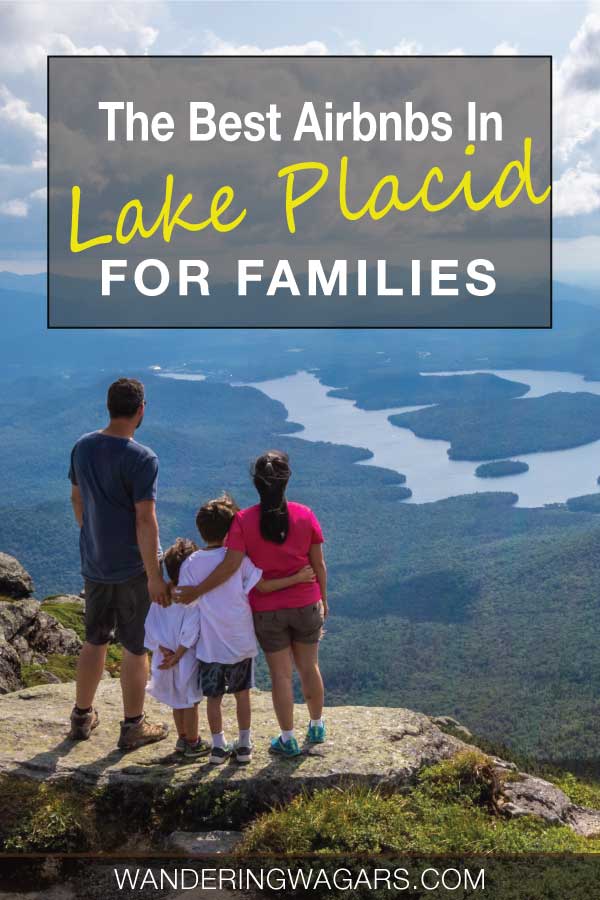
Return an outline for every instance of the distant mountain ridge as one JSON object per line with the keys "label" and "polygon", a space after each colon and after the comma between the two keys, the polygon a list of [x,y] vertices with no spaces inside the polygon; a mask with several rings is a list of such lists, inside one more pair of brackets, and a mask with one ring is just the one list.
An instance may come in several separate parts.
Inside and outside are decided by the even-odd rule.
{"label": "distant mountain ridge", "polygon": [[45,294],[46,290],[46,273],[30,274],[18,274],[3,270],[0,270],[0,290],[9,290],[36,294],[39,293]]}

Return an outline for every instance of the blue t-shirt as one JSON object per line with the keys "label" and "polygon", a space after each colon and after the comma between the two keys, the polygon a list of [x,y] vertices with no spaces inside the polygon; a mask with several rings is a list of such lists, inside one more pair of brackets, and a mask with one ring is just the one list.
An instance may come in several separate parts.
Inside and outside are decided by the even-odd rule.
{"label": "blue t-shirt", "polygon": [[80,488],[83,504],[83,524],[80,534],[82,575],[89,580],[104,583],[120,583],[140,574],[145,570],[137,541],[135,504],[140,501],[155,500],[157,492],[158,460],[155,452],[133,440],[92,432],[81,437],[72,449],[69,476],[72,483]]}

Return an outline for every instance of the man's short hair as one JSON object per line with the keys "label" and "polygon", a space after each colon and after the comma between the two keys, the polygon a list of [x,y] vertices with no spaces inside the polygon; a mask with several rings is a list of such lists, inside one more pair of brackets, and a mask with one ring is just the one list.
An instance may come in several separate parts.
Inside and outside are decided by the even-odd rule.
{"label": "man's short hair", "polygon": [[208,543],[220,542],[224,540],[239,508],[233,499],[229,494],[225,493],[220,497],[205,504],[199,509],[196,519],[196,524],[199,532],[204,541]]}
{"label": "man's short hair", "polygon": [[107,401],[107,406],[109,414],[111,418],[132,418],[137,412],[144,401],[145,396],[143,384],[139,380],[131,378],[121,378],[111,384],[108,390]]}

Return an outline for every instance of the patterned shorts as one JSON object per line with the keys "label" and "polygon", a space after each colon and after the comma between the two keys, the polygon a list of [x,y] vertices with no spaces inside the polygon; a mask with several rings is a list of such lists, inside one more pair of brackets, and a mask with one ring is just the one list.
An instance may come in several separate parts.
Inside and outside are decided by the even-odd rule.
{"label": "patterned shorts", "polygon": [[199,679],[203,694],[207,697],[219,697],[225,694],[235,694],[249,689],[254,686],[253,669],[254,658],[248,658],[236,664],[208,663],[200,661]]}

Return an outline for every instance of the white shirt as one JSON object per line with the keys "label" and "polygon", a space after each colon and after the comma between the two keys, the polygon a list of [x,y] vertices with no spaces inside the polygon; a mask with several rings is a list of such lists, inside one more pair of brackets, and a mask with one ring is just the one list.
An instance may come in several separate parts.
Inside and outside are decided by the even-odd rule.
{"label": "white shirt", "polygon": [[[203,596],[197,601],[200,614],[200,635],[196,648],[196,656],[200,661],[234,664],[248,658],[257,656],[258,651],[248,593],[262,577],[262,571],[254,566],[248,557],[244,557],[241,566],[226,582]],[[220,547],[208,550],[198,550],[185,560],[179,574],[179,586],[197,585],[206,579],[225,557],[227,548]]]}

